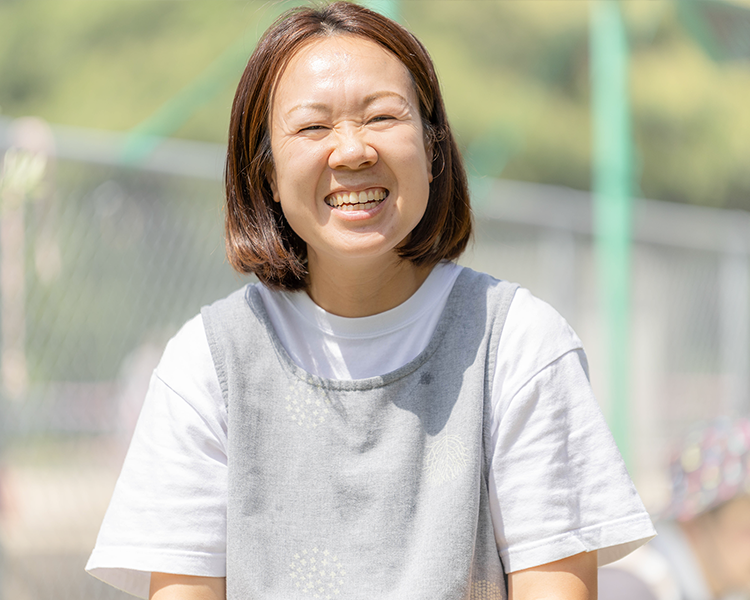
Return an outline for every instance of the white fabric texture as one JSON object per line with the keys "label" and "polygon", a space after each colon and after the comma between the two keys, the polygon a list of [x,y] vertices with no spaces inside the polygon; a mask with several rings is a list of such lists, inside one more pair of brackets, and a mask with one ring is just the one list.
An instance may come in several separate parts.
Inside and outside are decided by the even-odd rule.
{"label": "white fabric texture", "polygon": [[[489,482],[492,518],[499,550],[507,572],[545,564],[584,551],[599,550],[600,565],[619,559],[655,535],[651,522],[631,482],[592,393],[580,340],[556,311],[524,289],[517,290],[498,347],[491,399],[493,452]],[[131,445],[87,568],[91,574],[134,595],[147,598],[151,571],[207,576],[225,576],[227,415],[200,315],[187,322],[169,343],[153,377]],[[426,347],[461,267],[445,261],[437,266],[414,296],[391,311],[355,320],[331,315],[314,304],[306,294],[262,290],[263,301],[273,325],[290,356],[302,368],[323,378],[356,379],[385,374],[406,364]]]}

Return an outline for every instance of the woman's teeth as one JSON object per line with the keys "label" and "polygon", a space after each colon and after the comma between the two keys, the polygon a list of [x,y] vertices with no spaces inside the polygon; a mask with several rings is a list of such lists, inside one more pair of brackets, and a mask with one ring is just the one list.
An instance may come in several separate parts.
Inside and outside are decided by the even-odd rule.
{"label": "woman's teeth", "polygon": [[382,188],[377,190],[370,190],[358,192],[345,192],[333,194],[325,199],[328,205],[345,211],[360,210],[367,210],[373,208],[385,199],[387,195],[387,191]]}

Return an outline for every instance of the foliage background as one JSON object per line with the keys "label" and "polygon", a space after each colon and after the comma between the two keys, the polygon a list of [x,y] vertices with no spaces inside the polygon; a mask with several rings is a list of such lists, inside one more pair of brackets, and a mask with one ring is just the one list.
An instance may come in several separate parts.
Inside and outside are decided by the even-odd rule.
{"label": "foliage background", "polygon": [[[38,115],[54,123],[124,131],[132,130],[199,78],[233,42],[250,53],[260,31],[289,3],[201,0],[3,0],[0,4],[0,110],[5,116]],[[585,190],[590,184],[590,137],[588,55],[588,1],[579,0],[401,0],[402,21],[424,41],[437,63],[453,124],[476,174],[562,185]],[[632,0],[622,3],[631,47],[631,95],[637,156],[637,189],[643,197],[719,207],[750,209],[750,70],[747,62],[713,63],[686,31],[679,18],[676,3],[665,0]],[[214,95],[173,132],[180,138],[223,142],[234,88],[241,66],[228,69],[213,90]]]}

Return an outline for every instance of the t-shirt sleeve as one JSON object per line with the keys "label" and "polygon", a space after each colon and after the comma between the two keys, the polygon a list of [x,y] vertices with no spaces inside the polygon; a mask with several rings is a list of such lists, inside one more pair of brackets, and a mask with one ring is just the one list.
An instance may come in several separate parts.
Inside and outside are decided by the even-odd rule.
{"label": "t-shirt sleeve", "polygon": [[491,509],[496,540],[506,571],[511,572],[548,563],[583,552],[597,550],[600,566],[619,559],[655,535],[652,523],[636,491],[591,390],[587,373],[587,363],[579,340],[559,314],[524,290],[519,290],[518,306],[511,305],[499,349],[492,390],[493,418],[491,433],[492,449],[489,478]]}
{"label": "t-shirt sleeve", "polygon": [[215,577],[225,576],[227,458],[226,453],[226,412],[201,320],[199,315],[186,324],[169,343],[152,379],[122,470],[86,569],[94,576],[120,589],[142,598],[148,598],[151,571]]}

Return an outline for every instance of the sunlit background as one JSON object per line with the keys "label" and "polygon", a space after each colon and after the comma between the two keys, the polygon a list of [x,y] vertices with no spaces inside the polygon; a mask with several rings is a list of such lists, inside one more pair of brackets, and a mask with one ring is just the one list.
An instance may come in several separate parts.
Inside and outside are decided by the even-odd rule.
{"label": "sunlit background", "polygon": [[[549,1],[535,0],[374,0],[368,4],[399,19],[425,43],[437,65],[454,130],[468,163],[476,211],[477,236],[463,263],[521,284],[556,307],[574,326],[587,348],[593,385],[648,508],[657,513],[668,493],[665,466],[672,444],[695,423],[718,415],[747,413],[750,385],[750,3],[712,0]],[[122,461],[151,372],[167,339],[203,305],[242,285],[223,256],[221,173],[229,110],[238,77],[260,33],[284,10],[300,2],[107,0],[70,1],[0,1],[0,461],[0,600],[84,600],[125,598],[82,572]]]}

